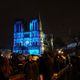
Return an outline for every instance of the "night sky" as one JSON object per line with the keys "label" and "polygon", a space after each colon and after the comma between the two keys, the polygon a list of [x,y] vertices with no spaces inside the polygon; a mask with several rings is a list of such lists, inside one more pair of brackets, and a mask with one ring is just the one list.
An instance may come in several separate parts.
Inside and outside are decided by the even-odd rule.
{"label": "night sky", "polygon": [[[53,1],[53,2],[49,0],[45,0],[41,1],[37,0],[20,0],[22,1],[18,0],[5,0],[0,1],[0,48],[4,47],[7,48],[7,46],[11,46],[13,44],[11,43],[12,41],[13,25],[15,20],[18,19],[24,19],[24,20],[26,23],[32,18],[38,17],[39,13],[40,14],[43,26],[44,31],[49,34],[52,33],[53,33],[54,36],[58,36],[62,38],[65,38],[74,33],[76,33],[80,32],[80,9],[79,2],[63,1],[59,0],[61,1]],[[27,24],[26,26],[28,27]]]}

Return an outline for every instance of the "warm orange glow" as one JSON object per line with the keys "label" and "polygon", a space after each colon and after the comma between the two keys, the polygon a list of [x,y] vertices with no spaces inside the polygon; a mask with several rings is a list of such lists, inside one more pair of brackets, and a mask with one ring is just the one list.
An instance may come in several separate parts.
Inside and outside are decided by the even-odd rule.
{"label": "warm orange glow", "polygon": [[38,56],[34,56],[33,55],[32,60],[36,61],[36,60],[40,58]]}
{"label": "warm orange glow", "polygon": [[56,73],[54,73],[53,76],[54,80],[58,78],[58,74]]}
{"label": "warm orange glow", "polygon": [[61,57],[62,57],[65,61],[66,57],[62,55]]}

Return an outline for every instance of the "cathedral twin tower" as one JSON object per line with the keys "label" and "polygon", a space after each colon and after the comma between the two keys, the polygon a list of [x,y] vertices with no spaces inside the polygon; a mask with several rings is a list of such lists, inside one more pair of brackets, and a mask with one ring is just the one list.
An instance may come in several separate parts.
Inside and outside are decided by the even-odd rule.
{"label": "cathedral twin tower", "polygon": [[17,53],[21,53],[32,54],[37,55],[42,54],[42,45],[41,40],[42,36],[41,38],[42,27],[41,20],[39,19],[34,19],[30,21],[29,24],[29,31],[27,32],[24,31],[24,27],[22,21],[16,21],[14,25],[14,33],[13,48],[13,52]]}

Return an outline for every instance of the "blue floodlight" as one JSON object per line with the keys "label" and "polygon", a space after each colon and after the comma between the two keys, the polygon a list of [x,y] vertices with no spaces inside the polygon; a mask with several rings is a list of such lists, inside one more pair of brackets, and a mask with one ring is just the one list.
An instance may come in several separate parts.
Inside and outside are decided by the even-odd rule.
{"label": "blue floodlight", "polygon": [[34,55],[38,55],[39,54],[39,50],[37,49],[31,49],[30,51],[29,49],[29,54]]}

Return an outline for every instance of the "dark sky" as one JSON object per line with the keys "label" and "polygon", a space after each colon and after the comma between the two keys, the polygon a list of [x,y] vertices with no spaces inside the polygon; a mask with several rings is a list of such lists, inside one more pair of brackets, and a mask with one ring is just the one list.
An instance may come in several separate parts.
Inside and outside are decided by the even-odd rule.
{"label": "dark sky", "polygon": [[38,17],[39,13],[40,13],[43,25],[43,27],[47,34],[48,33],[52,33],[56,36],[58,36],[62,38],[65,38],[74,33],[76,33],[80,32],[80,9],[79,2],[67,1],[60,1],[62,0],[57,1],[53,0],[55,1],[45,0],[41,1],[37,0],[7,0],[5,0],[0,1],[0,28],[1,26],[0,31],[0,47],[7,47],[7,45],[11,45],[12,37],[13,28],[13,24],[16,19],[24,19],[26,22],[30,20],[31,18]]}

